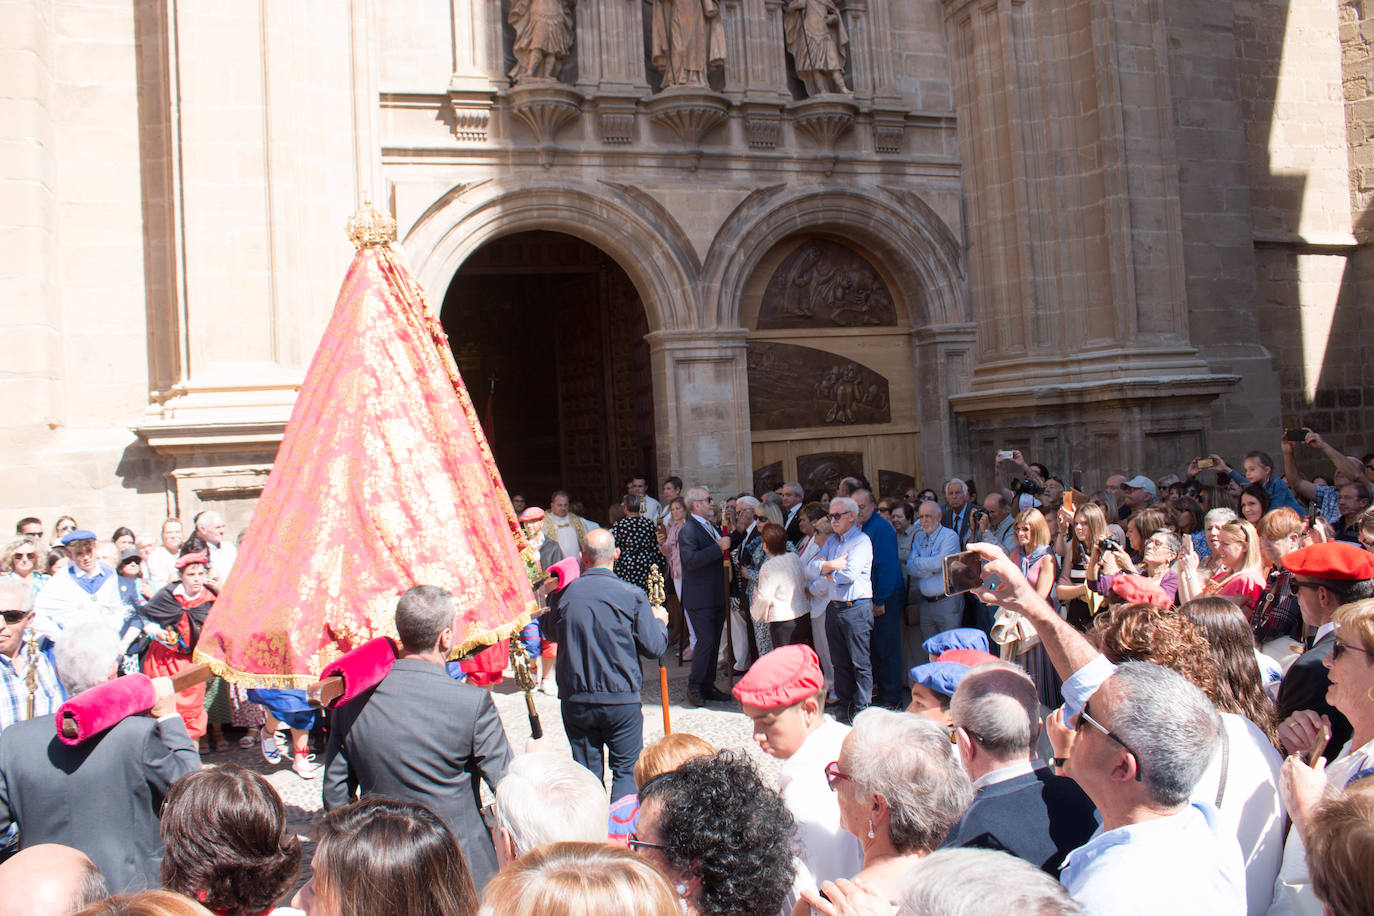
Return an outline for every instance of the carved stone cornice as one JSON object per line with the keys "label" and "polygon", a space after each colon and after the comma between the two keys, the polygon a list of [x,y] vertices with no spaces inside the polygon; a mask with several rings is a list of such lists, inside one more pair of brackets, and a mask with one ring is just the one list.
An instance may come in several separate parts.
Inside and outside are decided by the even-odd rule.
{"label": "carved stone cornice", "polygon": [[638,103],[638,97],[609,95],[601,95],[595,98],[598,131],[603,143],[610,145],[620,145],[632,143],[635,137]]}
{"label": "carved stone cornice", "polygon": [[782,105],[777,103],[746,102],[741,105],[744,116],[748,144],[751,149],[760,150],[771,150],[776,148],[780,133]]}
{"label": "carved stone cornice", "polygon": [[728,100],[723,96],[713,92],[687,87],[672,87],[657,94],[646,105],[651,118],[657,123],[671,128],[684,146],[693,149],[698,148],[706,135],[728,117]]}
{"label": "carved stone cornice", "polygon": [[526,124],[534,134],[540,149],[542,163],[546,169],[553,163],[551,145],[557,133],[567,122],[580,115],[583,98],[580,93],[554,80],[526,79],[506,92],[512,114]]}
{"label": "carved stone cornice", "polygon": [[838,94],[826,94],[794,103],[792,110],[795,126],[809,137],[827,161],[826,175],[831,173],[837,160],[835,149],[836,141],[852,128],[860,107],[851,98]]}

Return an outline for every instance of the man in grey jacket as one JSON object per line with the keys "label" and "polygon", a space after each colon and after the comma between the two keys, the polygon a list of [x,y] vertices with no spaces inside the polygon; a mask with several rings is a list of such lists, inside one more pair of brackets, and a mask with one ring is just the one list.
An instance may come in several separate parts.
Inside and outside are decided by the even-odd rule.
{"label": "man in grey jacket", "polygon": [[[148,716],[131,716],[78,745],[70,746],[58,739],[54,713],[17,723],[0,733],[0,832],[16,826],[22,848],[48,843],[69,846],[86,854],[104,875],[111,894],[161,887],[160,866],[163,853],[158,817],[164,795],[179,778],[201,767],[199,755],[176,708],[176,698],[168,678],[156,678],[157,702]],[[60,679],[71,696],[111,679],[122,647],[117,637],[96,619],[71,620],[56,644],[55,657]]]}
{"label": "man in grey jacket", "polygon": [[479,893],[498,868],[491,836],[481,817],[480,779],[494,789],[507,770],[513,754],[489,692],[451,679],[444,664],[453,643],[455,610],[451,594],[442,588],[421,585],[409,589],[398,602],[395,621],[403,652],[381,683],[336,711],[324,760],[323,804],[326,812],[345,806],[360,796],[383,796],[426,806],[445,822],[460,844]]}

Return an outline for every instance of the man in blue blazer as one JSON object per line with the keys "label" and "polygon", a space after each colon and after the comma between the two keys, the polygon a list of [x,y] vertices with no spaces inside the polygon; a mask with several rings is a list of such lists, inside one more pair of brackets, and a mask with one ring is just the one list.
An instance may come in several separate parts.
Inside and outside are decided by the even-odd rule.
{"label": "man in blue blazer", "polygon": [[719,643],[726,612],[726,600],[724,560],[730,546],[730,537],[720,535],[711,519],[713,501],[707,487],[695,487],[687,491],[685,498],[690,514],[679,535],[679,548],[682,570],[682,605],[697,636],[688,685],[688,702],[698,706],[707,701],[728,701],[730,697],[715,687],[716,668]]}

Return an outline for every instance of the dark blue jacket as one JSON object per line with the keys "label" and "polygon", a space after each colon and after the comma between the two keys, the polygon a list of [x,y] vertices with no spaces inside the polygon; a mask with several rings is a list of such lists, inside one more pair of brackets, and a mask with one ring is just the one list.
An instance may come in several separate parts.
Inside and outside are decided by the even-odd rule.
{"label": "dark blue jacket", "polygon": [[987,848],[1005,851],[1033,864],[1057,879],[1064,855],[1088,841],[1097,828],[1094,805],[1074,781],[1044,768],[978,789],[970,806],[942,843],[942,848],[964,847]]}
{"label": "dark blue jacket", "polygon": [[612,571],[593,566],[555,596],[551,609],[540,620],[558,646],[555,668],[560,700],[583,703],[608,704],[640,704],[643,677],[639,657],[656,658],[668,648],[668,627],[653,616],[645,591],[616,577]]}
{"label": "dark blue jacket", "polygon": [[884,602],[903,586],[902,568],[899,558],[896,533],[892,525],[875,510],[867,522],[861,526],[863,533],[869,537],[873,547],[872,585],[875,604]]}

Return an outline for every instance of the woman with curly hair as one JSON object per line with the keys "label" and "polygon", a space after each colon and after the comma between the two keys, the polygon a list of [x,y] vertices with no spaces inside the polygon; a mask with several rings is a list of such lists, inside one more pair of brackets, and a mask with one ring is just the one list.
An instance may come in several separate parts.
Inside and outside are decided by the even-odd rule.
{"label": "woman with curly hair", "polygon": [[[863,884],[884,901],[896,901],[902,876],[919,860],[937,849],[972,801],[974,790],[964,769],[951,752],[948,732],[936,723],[916,715],[871,707],[855,717],[851,731],[844,739],[838,760],[828,766],[825,774],[838,797],[842,827],[859,839],[864,855],[863,869],[852,879]],[[792,916],[809,916],[809,906],[826,911],[816,892],[806,889]],[[821,890],[828,894],[831,882],[823,882]]]}
{"label": "woman with curly hair", "polygon": [[662,871],[674,886],[688,916],[770,916],[780,910],[796,876],[792,850],[794,822],[777,793],[764,784],[753,764],[742,753],[726,751],[692,759],[642,786],[636,834],[628,845]]}
{"label": "woman with curly hair", "polygon": [[168,794],[159,823],[165,849],[161,870],[163,886],[197,900],[221,916],[253,916],[272,912],[273,905],[288,892],[300,868],[301,845],[287,825],[285,807],[279,795],[261,775],[232,763],[191,773],[175,783]]}
{"label": "woman with curly hair", "polygon": [[31,608],[34,598],[49,580],[49,575],[45,572],[47,565],[47,550],[36,541],[21,537],[7,544],[0,556],[0,570],[6,577],[15,579],[24,585],[26,595],[24,608]]}
{"label": "woman with curly hair", "polygon": [[368,798],[327,813],[317,828],[317,847],[311,862],[313,877],[293,898],[292,905],[313,916],[475,916],[478,910],[477,895],[460,845],[440,818],[421,805],[382,798]]}
{"label": "woman with curly hair", "polygon": [[[1223,726],[1215,755],[1191,794],[1192,801],[1209,803],[1218,809],[1221,824],[1235,832],[1246,868],[1247,897],[1251,911],[1270,900],[1283,853],[1284,811],[1277,794],[1282,758],[1263,729],[1245,716],[1244,705],[1232,702],[1231,694],[1220,685],[1219,668],[1206,632],[1179,609],[1141,603],[1121,604],[1100,615],[1088,636],[1111,662],[1120,663],[1131,660],[1151,662],[1175,670],[1199,687],[1218,708]],[[1229,612],[1248,633],[1245,619],[1232,608]]]}
{"label": "woman with curly hair", "polygon": [[661,872],[640,857],[624,849],[600,843],[560,842],[535,848],[504,869],[486,886],[482,916],[639,916],[679,916],[678,897]]}

